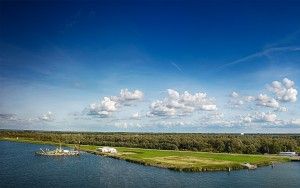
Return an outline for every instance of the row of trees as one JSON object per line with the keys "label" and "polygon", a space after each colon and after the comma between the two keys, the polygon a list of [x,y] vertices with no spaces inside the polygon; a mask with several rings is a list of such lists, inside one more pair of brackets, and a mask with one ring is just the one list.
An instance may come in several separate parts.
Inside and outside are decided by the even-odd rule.
{"label": "row of trees", "polygon": [[134,147],[153,149],[180,150],[205,151],[216,152],[241,153],[250,154],[262,154],[267,153],[274,154],[283,151],[293,151],[300,147],[300,135],[267,135],[255,134],[249,135],[227,134],[209,134],[187,133],[110,133],[97,133],[75,132],[52,132],[30,131],[10,131],[2,130],[0,133],[0,137],[4,137],[17,138],[15,137],[46,141],[59,142],[73,144],[78,144],[115,146]]}

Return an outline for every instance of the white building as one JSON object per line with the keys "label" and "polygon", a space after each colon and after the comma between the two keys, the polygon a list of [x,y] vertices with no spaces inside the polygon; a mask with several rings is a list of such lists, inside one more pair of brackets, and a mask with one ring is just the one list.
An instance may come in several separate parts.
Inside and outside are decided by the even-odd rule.
{"label": "white building", "polygon": [[99,148],[97,149],[104,153],[117,153],[117,150],[115,148],[109,147],[101,147],[103,148]]}
{"label": "white building", "polygon": [[280,152],[279,155],[284,156],[296,156],[297,155],[296,152]]}

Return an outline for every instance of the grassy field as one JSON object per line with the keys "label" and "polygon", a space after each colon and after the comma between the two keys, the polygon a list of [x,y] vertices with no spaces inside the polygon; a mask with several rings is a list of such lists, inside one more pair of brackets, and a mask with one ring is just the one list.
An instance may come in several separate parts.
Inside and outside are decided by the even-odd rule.
{"label": "grassy field", "polygon": [[[285,158],[274,155],[252,155],[238,154],[218,153],[202,152],[184,151],[166,150],[144,149],[136,148],[116,147],[119,153],[115,154],[103,154],[97,151],[98,146],[88,145],[81,145],[80,149],[94,154],[103,155],[136,163],[153,166],[165,168],[182,171],[216,171],[232,169],[232,170],[245,168],[241,165],[244,163],[248,163],[259,166],[263,166],[278,162],[284,162],[290,160],[287,158]],[[57,145],[58,143],[45,142],[30,140],[18,139],[18,140],[9,138],[11,139],[3,139],[5,140],[23,142],[41,144],[53,144]],[[66,146],[70,146],[72,145],[63,144]]]}
{"label": "grassy field", "polygon": [[[253,155],[237,154],[219,153],[199,152],[185,151],[163,150],[143,149],[135,148],[131,148],[117,147],[118,153],[117,155],[108,155],[115,158],[123,159],[132,162],[153,166],[161,167],[175,170],[186,171],[212,171],[234,169],[240,169],[245,168],[241,165],[244,163],[248,163],[259,166],[263,166],[271,164],[273,162],[283,162],[289,159],[285,158],[272,155]],[[95,148],[88,146],[80,146],[86,150],[95,151]],[[96,154],[102,154],[100,153],[96,152]]]}

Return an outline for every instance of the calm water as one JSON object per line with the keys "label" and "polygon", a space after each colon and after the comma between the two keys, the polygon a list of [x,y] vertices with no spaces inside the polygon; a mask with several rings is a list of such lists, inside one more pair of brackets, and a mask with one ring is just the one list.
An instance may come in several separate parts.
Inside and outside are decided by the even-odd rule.
{"label": "calm water", "polygon": [[35,156],[34,152],[44,147],[54,148],[50,146],[8,142],[0,142],[0,187],[96,187],[176,187],[296,187],[300,188],[300,163],[287,163],[278,165],[273,169],[270,167],[265,167],[252,171],[246,170],[227,172],[191,173],[181,172],[177,172],[169,170],[146,166],[139,165],[119,160],[88,154],[83,154],[78,157],[53,158],[49,157]]}

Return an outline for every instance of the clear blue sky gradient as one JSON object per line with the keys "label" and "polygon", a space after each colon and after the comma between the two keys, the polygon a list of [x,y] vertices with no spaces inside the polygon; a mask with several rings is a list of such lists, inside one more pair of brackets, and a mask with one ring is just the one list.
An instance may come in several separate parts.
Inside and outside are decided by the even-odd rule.
{"label": "clear blue sky gradient", "polygon": [[[227,121],[235,120],[236,116],[253,113],[253,110],[227,108],[229,94],[234,91],[247,95],[256,96],[261,93],[268,93],[266,85],[275,80],[280,81],[286,77],[294,81],[296,90],[300,80],[300,1],[92,1],[49,1],[13,2],[0,1],[0,8],[0,113],[3,117],[0,121],[0,128],[62,130],[111,131],[223,132],[291,132],[300,131],[300,126],[288,124],[275,126],[256,123],[252,125],[225,126],[210,124],[202,126],[190,125],[185,122],[183,127],[174,122],[194,120],[208,115],[203,112],[184,117],[156,118],[146,117],[151,101],[162,100],[166,95],[166,89],[170,88],[182,92],[187,90],[191,93],[204,92],[216,99],[219,113],[223,113]],[[117,95],[124,88],[141,90],[144,94],[143,101],[132,106],[122,108],[110,118],[97,118],[80,115],[75,118],[73,114],[81,114],[88,105],[100,100],[105,96]],[[277,117],[287,122],[300,119],[299,100],[293,103],[283,104],[290,110],[286,114],[277,112]],[[54,121],[28,121],[44,115],[49,110],[56,116]],[[141,119],[134,121],[129,118],[134,111],[142,114]],[[163,126],[161,121],[173,121],[173,126]],[[17,120],[6,120],[7,115],[13,115]],[[254,109],[266,113],[273,109]],[[126,126],[116,126],[125,122]],[[139,126],[129,127],[132,123]]]}

